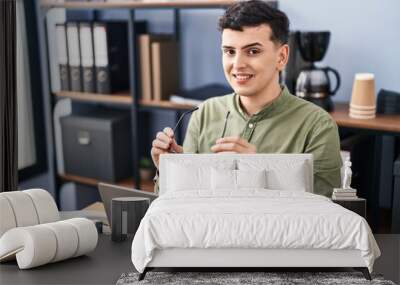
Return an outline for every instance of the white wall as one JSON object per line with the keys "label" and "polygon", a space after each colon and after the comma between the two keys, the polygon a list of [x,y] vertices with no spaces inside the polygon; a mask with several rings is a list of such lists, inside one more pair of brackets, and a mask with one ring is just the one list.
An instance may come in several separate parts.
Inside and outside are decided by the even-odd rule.
{"label": "white wall", "polygon": [[328,1],[312,0],[295,1],[291,0],[279,0],[279,7],[286,12],[291,22],[291,29],[302,30],[331,30],[331,42],[325,58],[321,64],[330,66],[338,70],[342,79],[342,85],[334,99],[336,101],[350,101],[354,74],[360,72],[373,72],[376,77],[376,91],[382,88],[400,92],[400,0],[353,0],[349,1],[341,0]]}

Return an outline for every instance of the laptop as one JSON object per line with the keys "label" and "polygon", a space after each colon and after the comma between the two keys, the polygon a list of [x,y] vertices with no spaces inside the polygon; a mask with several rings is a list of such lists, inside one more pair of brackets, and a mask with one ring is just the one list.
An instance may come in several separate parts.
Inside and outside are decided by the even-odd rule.
{"label": "laptop", "polygon": [[111,201],[113,198],[124,197],[140,197],[149,198],[150,203],[159,196],[157,194],[140,190],[105,183],[98,183],[98,187],[102,202],[103,202],[107,217],[109,224],[111,220]]}

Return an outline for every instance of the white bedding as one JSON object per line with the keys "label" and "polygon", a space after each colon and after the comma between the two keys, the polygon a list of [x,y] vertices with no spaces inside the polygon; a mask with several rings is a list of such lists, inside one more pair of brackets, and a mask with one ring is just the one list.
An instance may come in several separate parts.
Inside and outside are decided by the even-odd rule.
{"label": "white bedding", "polygon": [[197,191],[191,191],[166,193],[153,202],[142,221],[134,238],[132,246],[132,261],[136,269],[141,273],[152,258],[155,249],[175,248],[270,248],[279,249],[283,248],[298,249],[359,249],[366,265],[372,273],[373,262],[380,255],[380,251],[365,219],[354,213],[332,202],[326,197],[305,192],[295,191],[289,191],[248,189],[225,194],[221,193],[221,197],[203,195],[199,196]]}

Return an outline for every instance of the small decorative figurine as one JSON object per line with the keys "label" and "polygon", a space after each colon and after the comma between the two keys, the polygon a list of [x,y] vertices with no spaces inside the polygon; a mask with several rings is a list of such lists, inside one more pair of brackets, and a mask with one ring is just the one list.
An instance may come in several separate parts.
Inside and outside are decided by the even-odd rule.
{"label": "small decorative figurine", "polygon": [[349,157],[347,157],[344,164],[345,167],[344,172],[342,184],[342,189],[352,189],[350,185],[351,185],[352,173],[351,166],[352,164]]}
{"label": "small decorative figurine", "polygon": [[347,157],[345,161],[344,162],[344,166],[342,179],[341,188],[334,188],[333,194],[332,195],[332,199],[335,200],[356,200],[358,199],[357,194],[357,190],[352,188],[351,186],[352,174],[350,157]]}

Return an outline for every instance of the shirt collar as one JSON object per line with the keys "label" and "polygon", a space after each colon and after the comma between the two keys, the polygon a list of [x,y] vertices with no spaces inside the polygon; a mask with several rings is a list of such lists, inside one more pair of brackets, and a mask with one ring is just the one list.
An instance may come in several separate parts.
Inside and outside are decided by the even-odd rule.
{"label": "shirt collar", "polygon": [[270,103],[268,104],[259,112],[250,117],[243,109],[239,101],[239,95],[235,93],[234,92],[233,101],[233,107],[232,111],[239,113],[246,121],[252,118],[258,121],[259,120],[266,118],[272,115],[276,112],[281,110],[288,100],[290,95],[291,96],[292,96],[286,86],[281,86],[282,90],[279,96]]}

